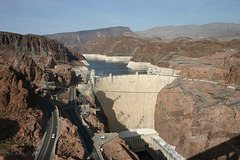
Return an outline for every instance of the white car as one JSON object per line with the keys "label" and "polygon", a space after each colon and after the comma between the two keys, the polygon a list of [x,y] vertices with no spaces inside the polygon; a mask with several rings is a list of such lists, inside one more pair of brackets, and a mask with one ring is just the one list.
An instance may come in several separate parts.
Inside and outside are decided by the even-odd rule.
{"label": "white car", "polygon": [[106,139],[107,138],[104,134],[103,136],[102,134],[101,139]]}
{"label": "white car", "polygon": [[52,138],[55,138],[55,134],[52,134]]}

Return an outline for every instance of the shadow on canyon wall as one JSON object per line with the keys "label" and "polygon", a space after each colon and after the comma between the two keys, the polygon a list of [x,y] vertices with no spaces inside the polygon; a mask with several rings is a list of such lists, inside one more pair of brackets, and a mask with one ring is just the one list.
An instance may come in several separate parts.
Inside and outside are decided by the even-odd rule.
{"label": "shadow on canyon wall", "polygon": [[11,137],[15,136],[18,131],[19,131],[20,127],[17,121],[12,120],[3,118],[0,118],[0,142],[3,141],[4,141],[11,138]]}
{"label": "shadow on canyon wall", "polygon": [[[127,128],[117,120],[115,111],[113,109],[114,101],[111,99],[107,97],[106,96],[104,92],[100,91],[96,92],[95,95],[97,95],[98,99],[100,99],[101,105],[105,115],[107,116],[109,128],[111,132],[115,132],[127,130]],[[99,98],[100,97],[102,98]]]}
{"label": "shadow on canyon wall", "polygon": [[197,160],[214,159],[220,159],[235,160],[240,159],[240,135],[239,135],[235,137],[230,139],[230,140],[220,144],[203,152],[196,155],[192,157],[188,158],[188,160]]}

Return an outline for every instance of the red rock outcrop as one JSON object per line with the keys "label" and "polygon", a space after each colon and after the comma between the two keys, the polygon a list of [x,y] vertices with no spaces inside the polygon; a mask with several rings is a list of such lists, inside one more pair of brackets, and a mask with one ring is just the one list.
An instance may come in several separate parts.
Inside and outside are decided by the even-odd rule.
{"label": "red rock outcrop", "polygon": [[117,137],[116,137],[103,145],[103,150],[104,148],[103,154],[109,159],[114,159],[135,160],[139,160],[138,156],[133,152],[132,152],[126,144],[125,141]]}
{"label": "red rock outcrop", "polygon": [[32,91],[30,85],[26,80],[22,74],[16,71],[12,68],[6,67],[2,67],[0,73],[0,121],[0,126],[1,134],[0,139],[1,143],[0,148],[0,153],[7,159],[33,159],[33,153],[35,149],[43,134],[42,130],[45,126],[46,120],[41,110],[37,109],[36,104],[36,97]]}
{"label": "red rock outcrop", "polygon": [[77,77],[75,71],[70,67],[72,66],[66,65],[56,65],[54,69],[51,70],[54,74],[57,79],[58,82],[56,83],[61,83],[58,85],[63,86],[68,86],[73,83],[75,83],[77,81]]}
{"label": "red rock outcrop", "polygon": [[227,83],[232,83],[236,82],[239,83],[240,81],[240,65],[234,65],[236,66],[232,66],[230,69],[230,70],[229,74],[228,72]]}
{"label": "red rock outcrop", "polygon": [[34,157],[33,153],[36,149],[37,144],[42,137],[43,133],[43,128],[45,128],[46,120],[43,115],[43,112],[36,107],[37,98],[33,91],[34,88],[42,86],[43,82],[52,81],[59,82],[58,86],[64,86],[76,81],[76,77],[75,73],[71,68],[63,69],[64,66],[60,69],[53,68],[56,64],[69,63],[69,57],[75,57],[63,45],[55,40],[52,40],[41,36],[31,35],[25,35],[25,36],[17,34],[0,32],[0,109],[1,134],[0,139],[1,143],[0,148],[0,154],[7,159],[33,159]]}
{"label": "red rock outcrop", "polygon": [[[65,64],[62,63],[72,63],[76,65],[80,64],[76,61],[84,59],[81,54],[77,54],[77,57],[62,44],[59,42],[42,36],[32,35],[24,35],[16,34],[12,33],[0,32],[0,64],[4,66],[11,66],[15,70],[25,76],[27,81],[30,81],[31,85],[41,88],[43,84],[50,81],[54,81],[58,85],[63,86],[76,82],[76,77],[75,73],[70,66],[64,70]],[[61,67],[57,67],[63,69],[57,69],[53,68],[58,64],[58,66],[64,65]]]}
{"label": "red rock outcrop", "polygon": [[[29,88],[30,83],[27,83],[23,76],[16,71],[15,72],[12,68],[4,67],[0,69],[0,98],[0,105],[2,109],[3,110],[7,111],[12,112],[15,110],[27,109],[31,103],[30,104],[29,99],[34,100],[32,101],[33,103],[35,98],[36,101],[36,99],[33,93],[28,89],[26,88]],[[31,104],[34,105],[34,104],[35,103]]]}
{"label": "red rock outcrop", "polygon": [[[191,81],[175,80],[173,83],[162,89],[158,95],[155,112],[155,128],[158,132],[161,138],[162,138],[171,145],[176,146],[176,150],[184,157],[188,158],[217,146],[217,148],[212,155],[218,154],[221,155],[222,150],[221,143],[228,141],[232,138],[240,135],[240,112],[239,103],[240,93],[219,85],[215,85],[203,82],[195,82]],[[240,148],[240,146],[235,143],[228,142],[231,148],[235,148],[228,154],[237,153],[237,148]],[[208,159],[210,157],[204,157],[204,159]]]}
{"label": "red rock outcrop", "polygon": [[[34,159],[34,157],[33,153],[35,150],[37,146],[43,135],[43,128],[45,128],[46,121],[45,116],[44,116],[42,111],[38,109],[33,110],[30,108],[28,109],[16,110],[15,113],[9,114],[0,113],[1,119],[0,117],[1,129],[1,137],[0,154],[7,159],[13,159],[17,160],[28,159]],[[6,138],[4,139],[1,138]]]}
{"label": "red rock outcrop", "polygon": [[58,142],[57,149],[57,153],[58,158],[56,158],[57,160],[66,159],[82,159],[80,160],[86,159],[85,150],[83,146],[83,143],[79,136],[78,130],[77,126],[74,126],[69,120],[65,118],[61,118],[62,124],[60,133],[61,135]]}
{"label": "red rock outcrop", "polygon": [[4,32],[0,32],[0,50],[12,50],[16,52],[21,52],[33,55],[40,55],[44,57],[52,56],[56,62],[67,63],[69,60],[67,54],[69,53],[68,49],[64,45],[57,41],[42,36],[27,34],[29,35],[23,35],[11,33]]}
{"label": "red rock outcrop", "polygon": [[84,60],[85,59],[81,54],[77,54],[73,52],[66,47],[60,42],[43,36],[29,34],[27,35],[22,35],[14,33],[2,32],[0,32],[0,51],[8,52],[11,51],[16,54],[21,53],[25,54],[24,55],[28,54],[39,64],[46,66],[47,63],[48,65],[48,59],[51,57],[54,62],[55,63],[59,64],[60,63],[68,63],[72,61]]}
{"label": "red rock outcrop", "polygon": [[105,130],[103,122],[102,124],[99,118],[91,112],[85,119],[88,124],[90,124],[90,127],[94,133],[105,133]]}

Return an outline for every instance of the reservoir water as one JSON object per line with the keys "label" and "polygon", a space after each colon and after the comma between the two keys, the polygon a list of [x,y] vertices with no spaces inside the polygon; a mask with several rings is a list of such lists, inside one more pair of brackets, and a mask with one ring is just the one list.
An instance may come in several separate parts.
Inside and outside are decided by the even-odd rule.
{"label": "reservoir water", "polygon": [[[120,75],[131,74],[135,74],[136,72],[127,67],[127,63],[114,63],[102,61],[88,61],[90,60],[86,61],[89,63],[88,69],[90,70],[93,69],[95,70],[95,74],[98,76],[103,76],[101,77],[108,76],[110,72],[113,75]],[[140,72],[138,71],[139,73],[143,74],[147,73],[143,71]]]}

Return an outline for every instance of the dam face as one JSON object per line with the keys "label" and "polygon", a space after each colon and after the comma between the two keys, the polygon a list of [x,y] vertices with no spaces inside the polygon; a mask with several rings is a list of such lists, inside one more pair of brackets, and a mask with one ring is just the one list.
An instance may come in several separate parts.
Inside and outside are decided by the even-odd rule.
{"label": "dam face", "polygon": [[168,84],[172,82],[176,77],[171,76],[149,75],[121,75],[115,76],[109,75],[109,77],[104,77],[95,79],[94,88],[95,94],[100,102],[103,110],[106,115],[108,119],[109,127],[111,132],[118,132],[123,131],[128,129],[145,128],[150,128],[154,129],[154,115],[157,96],[160,90]]}

